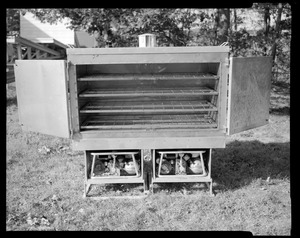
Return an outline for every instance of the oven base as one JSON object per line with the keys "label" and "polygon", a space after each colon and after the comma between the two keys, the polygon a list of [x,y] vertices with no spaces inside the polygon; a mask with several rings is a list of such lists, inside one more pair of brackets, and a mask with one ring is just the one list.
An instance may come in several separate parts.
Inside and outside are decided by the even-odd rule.
{"label": "oven base", "polygon": [[[91,185],[104,184],[128,184],[130,183],[143,184],[143,194],[139,196],[130,196],[130,198],[142,198],[151,193],[153,193],[153,187],[154,183],[186,183],[190,182],[197,183],[205,183],[209,190],[209,194],[213,196],[214,195],[213,191],[211,173],[211,153],[212,149],[206,149],[165,149],[161,150],[157,149],[132,150],[130,151],[122,150],[124,151],[117,150],[111,151],[107,150],[103,151],[95,150],[92,151],[88,150],[84,151],[85,167],[84,191],[83,198],[98,198],[96,197],[91,197],[88,195]],[[161,154],[169,154],[192,153],[196,154],[200,152],[200,156],[202,161],[203,174],[186,174],[162,175],[157,173],[156,162],[156,154],[157,152]],[[109,156],[107,158],[118,158],[117,155],[132,155],[133,161],[139,161],[140,168],[139,172],[136,172],[135,176],[120,176],[122,175],[114,176],[95,176],[94,172],[96,158],[100,159],[99,155]],[[106,199],[115,197],[116,196],[111,197],[100,196],[101,198]],[[128,198],[128,196],[117,196],[119,198]],[[162,161],[163,156],[160,157]],[[107,160],[106,158],[102,160]],[[203,151],[204,157],[202,154]],[[160,162],[161,167],[161,161]]]}

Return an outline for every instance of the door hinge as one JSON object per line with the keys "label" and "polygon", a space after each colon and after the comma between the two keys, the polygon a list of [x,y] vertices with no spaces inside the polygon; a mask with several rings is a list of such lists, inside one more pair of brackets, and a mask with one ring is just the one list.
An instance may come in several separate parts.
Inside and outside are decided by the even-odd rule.
{"label": "door hinge", "polygon": [[71,61],[69,59],[67,62],[67,68],[68,70],[71,64]]}
{"label": "door hinge", "polygon": [[229,67],[230,65],[230,60],[231,59],[227,58],[225,60],[226,67]]}

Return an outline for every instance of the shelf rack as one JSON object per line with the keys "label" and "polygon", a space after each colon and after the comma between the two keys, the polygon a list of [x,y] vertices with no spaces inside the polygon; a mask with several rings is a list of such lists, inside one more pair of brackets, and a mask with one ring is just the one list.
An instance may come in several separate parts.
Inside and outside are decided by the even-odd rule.
{"label": "shelf rack", "polygon": [[[78,95],[80,102],[80,113],[81,119],[80,128],[82,131],[93,130],[118,130],[145,129],[149,130],[154,129],[187,129],[218,128],[218,123],[217,119],[218,109],[216,101],[211,100],[218,98],[219,92],[217,87],[219,76],[211,73],[200,73],[196,72],[190,73],[173,72],[165,73],[95,73],[78,77],[77,81],[83,85]],[[198,84],[202,79],[209,80],[214,80],[214,83]],[[138,79],[138,83],[133,82]]]}
{"label": "shelf rack", "polygon": [[203,79],[219,79],[219,76],[215,75],[216,74],[204,73],[164,73],[158,74],[160,73],[150,74],[115,74],[111,73],[107,74],[108,73],[102,74],[94,74],[82,76],[83,77],[78,77],[77,81],[101,81],[128,80],[176,80]]}
{"label": "shelf rack", "polygon": [[161,128],[159,129],[168,128],[213,128],[218,126],[215,120],[208,116],[200,114],[192,114],[190,115],[139,115],[138,117],[133,115],[119,116],[121,115],[111,116],[91,116],[86,119],[81,125],[81,129],[109,129],[107,130],[116,129],[134,129]]}
{"label": "shelf rack", "polygon": [[136,88],[135,90],[117,89],[119,90],[113,89],[87,89],[81,92],[79,95],[80,98],[101,97],[99,98],[117,97],[121,97],[144,96],[187,96],[210,95],[219,95],[217,94],[219,93],[214,90],[207,87],[189,88],[187,87],[182,89],[174,88],[164,88],[146,89],[148,90]]}
{"label": "shelf rack", "polygon": [[141,113],[165,113],[172,112],[191,113],[207,111],[218,111],[217,107],[213,105],[213,104],[206,100],[192,101],[131,101],[126,101],[122,100],[118,101],[106,101],[88,102],[80,109],[80,113]]}

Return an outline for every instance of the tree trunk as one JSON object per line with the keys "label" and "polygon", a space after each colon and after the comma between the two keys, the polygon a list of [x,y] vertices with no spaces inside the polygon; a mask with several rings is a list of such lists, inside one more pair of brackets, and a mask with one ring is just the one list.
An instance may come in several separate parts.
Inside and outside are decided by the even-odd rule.
{"label": "tree trunk", "polygon": [[220,11],[221,10],[217,9],[215,14],[214,21],[215,19],[214,24],[214,32],[215,34],[214,43],[212,44],[217,45],[218,45],[218,30],[220,19]]}
{"label": "tree trunk", "polygon": [[269,37],[268,36],[270,25],[270,9],[269,5],[266,5],[264,11],[264,19],[265,37]]}
{"label": "tree trunk", "polygon": [[237,14],[236,9],[233,10],[234,16],[234,30],[237,31]]}
{"label": "tree trunk", "polygon": [[269,32],[270,26],[270,8],[268,3],[266,6],[265,4],[264,15],[264,35],[265,45],[263,49],[263,55],[266,56],[267,54],[267,49],[266,44],[267,46]]}
{"label": "tree trunk", "polygon": [[224,9],[220,9],[221,17],[220,25],[221,29],[220,32],[221,36],[220,37],[220,43],[227,42],[229,41],[229,37],[230,19],[230,9],[228,8]]}
{"label": "tree trunk", "polygon": [[223,43],[223,42],[227,42],[229,41],[229,37],[230,19],[230,9],[228,8],[224,9],[217,9],[217,10],[215,18],[215,27],[214,25],[215,33],[215,41],[214,45],[219,45]]}
{"label": "tree trunk", "polygon": [[283,8],[282,3],[279,3],[278,5],[278,9],[276,22],[275,29],[275,34],[276,34],[273,42],[271,54],[273,61],[273,65],[275,61],[275,60],[277,44],[278,38],[279,40],[281,30],[280,27],[282,12]]}

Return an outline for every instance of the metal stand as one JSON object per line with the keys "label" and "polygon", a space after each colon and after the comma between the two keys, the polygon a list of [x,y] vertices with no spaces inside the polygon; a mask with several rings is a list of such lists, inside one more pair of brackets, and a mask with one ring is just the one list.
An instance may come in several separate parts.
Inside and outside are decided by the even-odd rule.
{"label": "metal stand", "polygon": [[[98,184],[103,184],[126,183],[143,183],[145,190],[145,183],[143,177],[143,160],[141,155],[141,170],[140,174],[136,165],[136,159],[135,155],[139,152],[100,152],[102,153],[94,152],[89,152],[85,151],[85,171],[84,192],[83,196],[84,198],[88,197],[88,193],[91,185]],[[132,158],[135,166],[135,169],[136,175],[130,176],[104,176],[102,177],[94,176],[94,168],[96,159],[100,159],[99,156],[101,155],[110,155],[113,159],[113,169],[116,164],[116,156],[119,155],[131,155]]]}
{"label": "metal stand", "polygon": [[[89,152],[85,151],[85,173],[84,192],[83,197],[86,198],[90,188],[94,184],[124,183],[143,183],[144,191],[144,196],[119,196],[119,198],[141,198],[153,192],[153,187],[154,183],[162,183],[185,182],[201,182],[205,183],[211,196],[214,196],[211,174],[211,153],[212,149],[206,150],[189,150],[167,151],[157,151],[160,155],[159,165],[157,175],[155,168],[155,150],[149,150],[141,150],[141,164],[140,173],[138,173],[138,169],[136,166],[136,154],[139,152]],[[195,153],[199,154],[203,170],[203,173],[199,174],[189,174],[167,175],[160,175],[161,171],[162,161],[165,154],[184,154],[187,153]],[[94,176],[94,170],[95,162],[99,157],[101,155],[110,155],[113,159],[113,167],[116,163],[116,155],[124,155],[128,154],[132,156],[135,166],[136,176],[110,176],[100,177]],[[205,163],[203,156],[205,152],[210,154],[205,157],[209,160]],[[97,197],[97,199],[103,199],[114,198],[116,197]],[[182,164],[182,156],[179,156]]]}
{"label": "metal stand", "polygon": [[[212,186],[211,169],[211,149],[209,149],[208,154],[209,152],[209,156],[207,166],[207,171],[205,171],[205,167],[204,163],[203,154],[206,151],[200,150],[194,150],[188,151],[184,150],[172,151],[157,151],[160,155],[159,165],[157,175],[155,172],[155,151],[153,151],[153,174],[151,188],[152,192],[153,190],[153,184],[156,183],[160,183],[187,182],[204,182],[209,190],[210,195],[214,195]],[[188,174],[172,175],[161,175],[161,171],[162,161],[164,154],[183,154],[186,153],[196,153],[200,154],[200,158],[202,163],[203,169],[203,173],[201,174],[194,174],[186,175]],[[181,160],[182,162],[182,156],[180,156]]]}

